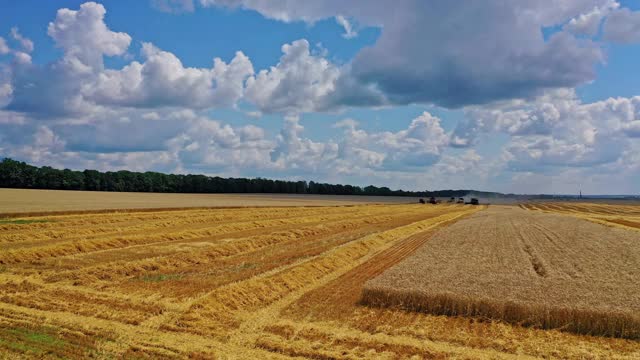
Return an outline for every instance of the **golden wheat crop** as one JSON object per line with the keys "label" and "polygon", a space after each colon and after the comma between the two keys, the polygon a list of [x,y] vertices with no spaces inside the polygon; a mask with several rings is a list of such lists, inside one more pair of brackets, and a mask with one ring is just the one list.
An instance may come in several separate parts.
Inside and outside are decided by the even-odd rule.
{"label": "golden wheat crop", "polygon": [[580,333],[640,339],[640,233],[611,228],[564,216],[536,213],[515,208],[493,207],[488,210],[456,224],[435,236],[422,248],[402,263],[367,283],[363,293],[363,303],[376,306],[389,306],[442,315],[462,315],[499,319],[512,323],[543,328],[557,328]]}
{"label": "golden wheat crop", "polygon": [[366,203],[408,203],[417,202],[417,198],[368,196],[349,196],[294,194],[191,194],[169,193],[136,193],[81,191],[14,189],[0,188],[0,214],[20,215],[20,213],[33,213],[40,212],[44,215],[48,212],[69,213],[76,213],[88,210],[95,211],[112,211],[116,209],[127,211],[134,209],[162,209],[227,207],[286,206],[325,206],[354,205]]}
{"label": "golden wheat crop", "polygon": [[571,202],[543,202],[523,204],[519,206],[524,209],[551,213],[555,213],[572,216],[608,226],[640,231],[640,207],[637,203],[622,201],[605,203]]}
{"label": "golden wheat crop", "polygon": [[618,339],[593,338],[554,331],[548,332],[495,323],[359,306],[358,302],[364,283],[396,264],[429,242],[434,233],[484,208],[461,205],[423,205],[414,204],[313,207],[283,207],[169,210],[54,214],[0,220],[0,358],[196,358],[281,359],[293,357],[324,358],[449,358],[604,357],[634,358],[640,355],[639,343]]}

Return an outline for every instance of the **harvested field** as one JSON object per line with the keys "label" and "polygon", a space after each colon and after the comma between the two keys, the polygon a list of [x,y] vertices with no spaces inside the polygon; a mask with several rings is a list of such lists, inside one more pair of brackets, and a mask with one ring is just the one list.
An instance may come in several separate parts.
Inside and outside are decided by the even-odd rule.
{"label": "harvested field", "polygon": [[502,320],[513,323],[547,329],[556,328],[579,333],[640,339],[640,236],[637,232],[603,226],[571,217],[545,213],[538,213],[511,207],[492,207],[440,232],[410,257],[373,280],[368,281],[363,291],[362,301],[368,305],[392,307],[443,315],[464,315]]}
{"label": "harvested field", "polygon": [[321,359],[481,358],[500,359],[545,357],[634,359],[640,356],[638,342],[524,328],[498,322],[479,322],[473,319],[438,316],[357,305],[364,284],[429,243],[434,233],[480,211],[484,207],[412,204],[408,205],[370,205],[327,207],[277,207],[71,214],[7,219],[0,226],[0,358],[227,358],[284,359],[294,357]]}
{"label": "harvested field", "polygon": [[615,203],[606,203],[602,202],[598,203],[574,202],[546,202],[523,204],[520,206],[524,209],[552,213],[557,213],[576,217],[609,226],[624,228],[630,230],[635,230],[640,231],[640,204],[631,202],[624,202],[620,201]]}
{"label": "harvested field", "polygon": [[322,206],[351,205],[367,203],[417,203],[417,199],[404,197],[358,196],[278,194],[183,194],[161,193],[129,193],[50,190],[10,189],[0,188],[0,218],[4,215],[20,213],[57,212],[79,212],[88,210],[159,209],[229,207],[284,206]]}

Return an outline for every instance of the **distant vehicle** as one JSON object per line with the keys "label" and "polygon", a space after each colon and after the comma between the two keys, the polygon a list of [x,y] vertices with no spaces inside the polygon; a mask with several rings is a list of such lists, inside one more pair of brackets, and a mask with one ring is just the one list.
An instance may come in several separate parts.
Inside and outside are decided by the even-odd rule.
{"label": "distant vehicle", "polygon": [[464,198],[459,198],[457,202],[459,204],[463,204],[465,203]]}
{"label": "distant vehicle", "polygon": [[468,204],[475,205],[479,205],[479,200],[476,198],[472,198]]}
{"label": "distant vehicle", "polygon": [[455,197],[451,197],[448,202],[451,203],[455,203],[456,199],[455,201]]}
{"label": "distant vehicle", "polygon": [[419,200],[420,205],[421,204],[425,204],[425,200],[421,198]]}
{"label": "distant vehicle", "polygon": [[435,204],[437,203],[435,197],[430,197],[429,202],[431,204]]}

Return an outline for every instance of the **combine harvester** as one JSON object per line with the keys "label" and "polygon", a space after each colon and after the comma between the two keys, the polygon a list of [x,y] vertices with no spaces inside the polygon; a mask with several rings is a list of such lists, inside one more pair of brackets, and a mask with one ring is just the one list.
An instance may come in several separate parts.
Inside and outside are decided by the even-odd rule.
{"label": "combine harvester", "polygon": [[[465,199],[461,197],[456,202],[455,197],[451,197],[447,202],[449,203],[466,204],[475,205],[479,205],[479,200],[476,198],[471,198],[469,202],[465,202]],[[430,197],[428,201],[425,201],[425,199],[421,198],[417,201],[421,204],[438,204],[442,203],[442,200],[437,199],[434,197]]]}

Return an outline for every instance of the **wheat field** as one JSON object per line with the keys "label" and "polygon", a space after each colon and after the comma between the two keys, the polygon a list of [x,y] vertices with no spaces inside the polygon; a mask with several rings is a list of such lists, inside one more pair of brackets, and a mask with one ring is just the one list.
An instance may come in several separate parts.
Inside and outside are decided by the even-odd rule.
{"label": "wheat field", "polygon": [[85,211],[126,211],[146,209],[159,209],[172,210],[184,208],[254,207],[261,206],[269,207],[282,206],[324,206],[355,205],[367,203],[381,204],[388,203],[415,203],[419,201],[415,198],[388,196],[349,196],[327,195],[297,194],[207,194],[109,192],[87,191],[45,190],[0,188],[0,216],[22,216],[27,213],[34,214],[39,212],[43,215],[55,212],[59,214],[81,213]]}
{"label": "wheat field", "polygon": [[516,208],[494,206],[440,232],[411,257],[366,284],[362,300],[369,305],[390,306],[445,315],[463,315],[499,319],[512,323],[543,328],[558,328],[579,333],[640,339],[640,234],[634,231],[610,228],[571,217],[545,213],[537,213]]}
{"label": "wheat field", "polygon": [[521,208],[535,211],[568,215],[608,226],[640,231],[640,204],[636,203],[631,203],[619,201],[615,203],[599,203],[577,202],[545,202],[522,204]]}
{"label": "wheat field", "polygon": [[474,318],[441,316],[360,305],[363,285],[431,243],[435,234],[490,209],[461,205],[426,205],[412,204],[311,207],[281,207],[139,211],[56,215],[1,219],[0,229],[0,358],[119,358],[180,359],[184,358],[257,359],[311,358],[316,359],[402,359],[409,358],[512,359],[545,357],[634,359],[640,357],[640,345],[631,340],[578,335],[560,331],[547,331]]}

